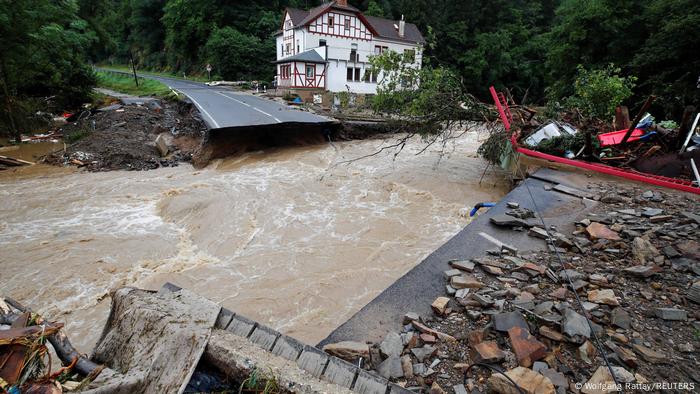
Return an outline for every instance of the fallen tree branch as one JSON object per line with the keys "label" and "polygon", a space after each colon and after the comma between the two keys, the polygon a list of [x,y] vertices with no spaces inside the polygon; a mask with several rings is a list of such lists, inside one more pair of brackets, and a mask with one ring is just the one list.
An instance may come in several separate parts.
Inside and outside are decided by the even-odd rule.
{"label": "fallen tree branch", "polygon": [[[96,377],[104,367],[91,361],[85,356],[81,354],[73,347],[68,338],[62,330],[60,330],[48,336],[49,341],[53,347],[58,357],[64,366],[72,365],[75,362],[74,370],[82,376],[92,376]],[[5,324],[10,324],[21,316],[21,314],[9,313],[11,314],[0,314],[0,323]],[[8,297],[5,299],[6,303],[23,313],[31,310],[25,307],[20,303]],[[48,326],[55,326],[53,324],[40,317],[36,319],[38,323],[42,323]]]}

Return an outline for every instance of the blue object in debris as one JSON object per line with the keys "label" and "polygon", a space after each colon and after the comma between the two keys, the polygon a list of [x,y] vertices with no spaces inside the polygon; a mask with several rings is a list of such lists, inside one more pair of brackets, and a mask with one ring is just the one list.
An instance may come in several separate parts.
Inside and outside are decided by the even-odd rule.
{"label": "blue object in debris", "polygon": [[496,205],[496,203],[494,202],[479,202],[481,203],[477,203],[471,211],[470,213],[470,217],[476,216],[475,215],[480,208],[488,207],[492,207]]}
{"label": "blue object in debris", "polygon": [[300,97],[296,97],[293,101],[294,103],[298,103],[301,104],[303,102],[301,98]]}

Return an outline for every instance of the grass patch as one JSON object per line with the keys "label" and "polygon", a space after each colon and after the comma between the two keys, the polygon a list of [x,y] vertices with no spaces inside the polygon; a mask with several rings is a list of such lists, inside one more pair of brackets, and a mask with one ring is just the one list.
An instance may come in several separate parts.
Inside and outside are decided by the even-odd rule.
{"label": "grass patch", "polygon": [[171,100],[176,97],[168,86],[158,81],[150,79],[138,78],[139,84],[137,87],[134,80],[131,76],[105,72],[96,72],[97,78],[97,86],[108,89],[127,94],[139,96],[153,96]]}
{"label": "grass patch", "polygon": [[[184,80],[188,80],[200,82],[209,82],[209,81],[206,75],[184,75],[180,72],[179,74],[165,71],[159,71],[143,70],[137,69],[137,74],[150,75],[171,78]],[[111,69],[124,72],[132,73],[133,71],[130,66],[122,65],[99,65],[96,67],[107,69]],[[214,78],[214,75],[211,76]]]}

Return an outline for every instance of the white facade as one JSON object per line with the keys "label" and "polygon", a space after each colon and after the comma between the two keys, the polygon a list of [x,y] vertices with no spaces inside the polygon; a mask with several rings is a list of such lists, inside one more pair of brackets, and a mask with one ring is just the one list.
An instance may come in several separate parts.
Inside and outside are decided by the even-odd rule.
{"label": "white facade", "polygon": [[[330,3],[328,7],[317,15],[309,15],[302,24],[296,24],[288,10],[285,14],[282,32],[277,35],[277,83],[279,87],[294,89],[313,89],[340,92],[346,91],[362,94],[375,94],[381,77],[372,74],[369,57],[390,49],[397,52],[414,51],[416,65],[420,67],[422,60],[422,43],[383,37],[376,34],[376,30],[360,12],[333,7],[334,3]],[[395,22],[397,36],[400,22]],[[393,21],[381,20],[386,24]]]}

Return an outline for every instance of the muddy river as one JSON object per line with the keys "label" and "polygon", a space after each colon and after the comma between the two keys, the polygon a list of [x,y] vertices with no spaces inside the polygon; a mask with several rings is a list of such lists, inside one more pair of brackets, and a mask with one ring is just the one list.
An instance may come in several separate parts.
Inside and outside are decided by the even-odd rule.
{"label": "muddy river", "polygon": [[477,184],[486,164],[476,156],[478,133],[469,133],[447,147],[448,154],[441,156],[438,147],[416,156],[424,144],[415,140],[394,161],[393,150],[344,165],[344,161],[373,153],[392,141],[370,140],[254,152],[237,158],[219,161],[200,171],[188,165],[143,172],[90,173],[38,165],[0,174],[0,294],[20,300],[52,319],[65,322],[69,336],[81,351],[89,352],[100,333],[109,311],[109,291],[125,285],[156,289],[168,281],[197,292],[223,305],[309,343],[316,343],[467,224],[469,208],[476,202],[497,200],[508,191],[501,178],[489,170],[482,185]]}

